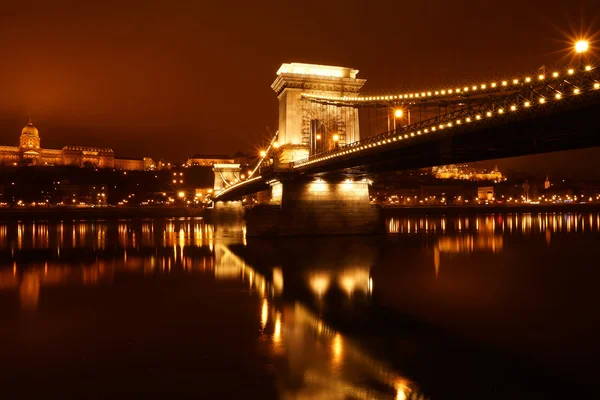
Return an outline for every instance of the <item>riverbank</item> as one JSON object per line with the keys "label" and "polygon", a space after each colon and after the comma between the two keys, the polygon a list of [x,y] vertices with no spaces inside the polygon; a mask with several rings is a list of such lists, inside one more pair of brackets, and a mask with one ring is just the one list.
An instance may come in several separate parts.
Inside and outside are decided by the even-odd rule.
{"label": "riverbank", "polygon": [[0,208],[0,220],[37,220],[42,219],[51,220],[74,219],[121,218],[137,218],[192,217],[203,217],[206,213],[205,209],[182,207],[109,207],[87,208],[66,207],[62,208]]}
{"label": "riverbank", "polygon": [[475,214],[498,214],[521,213],[531,213],[529,214],[564,212],[600,212],[600,203],[588,203],[586,204],[550,204],[546,205],[540,204],[533,205],[525,204],[506,205],[508,204],[455,206],[450,205],[444,206],[409,206],[381,207],[383,215],[452,215]]}

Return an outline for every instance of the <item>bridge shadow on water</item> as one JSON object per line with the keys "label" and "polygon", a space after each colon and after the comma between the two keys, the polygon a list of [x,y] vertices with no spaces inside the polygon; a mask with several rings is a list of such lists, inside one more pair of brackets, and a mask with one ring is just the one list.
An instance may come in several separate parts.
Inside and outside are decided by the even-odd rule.
{"label": "bridge shadow on water", "polygon": [[[487,235],[483,232],[476,236],[465,233],[444,238],[433,236],[392,237],[388,236],[281,239],[277,240],[249,239],[245,245],[235,244],[229,246],[230,250],[267,277],[284,283],[280,300],[284,303],[302,302],[318,317],[346,336],[366,353],[407,379],[422,397],[434,399],[487,399],[574,398],[592,391],[593,371],[587,369],[587,360],[578,360],[583,364],[574,369],[557,367],[556,359],[560,359],[561,354],[549,361],[544,347],[525,349],[527,341],[517,337],[535,336],[552,326],[535,327],[529,332],[522,327],[521,313],[498,313],[496,323],[491,323],[468,309],[462,314],[451,308],[460,308],[462,299],[444,304],[432,304],[441,297],[428,287],[440,274],[440,258],[444,264],[449,253],[485,251],[500,252],[503,245],[502,235]],[[460,320],[454,325],[435,314],[457,315]],[[478,276],[464,276],[466,284],[475,282]],[[511,307],[509,298],[499,299]],[[536,283],[532,281],[523,286],[535,287]],[[490,333],[499,326],[507,327]],[[551,345],[561,345],[560,340]]]}

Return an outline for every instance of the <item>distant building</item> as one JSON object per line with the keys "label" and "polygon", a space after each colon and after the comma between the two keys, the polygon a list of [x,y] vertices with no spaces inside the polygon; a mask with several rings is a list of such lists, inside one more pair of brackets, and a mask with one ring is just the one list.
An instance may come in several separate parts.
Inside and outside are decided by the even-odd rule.
{"label": "distant building", "polygon": [[483,200],[492,200],[495,196],[494,191],[494,187],[492,186],[483,186],[477,188],[478,194],[478,199]]}
{"label": "distant building", "polygon": [[548,190],[551,186],[551,182],[550,184],[549,178],[547,175],[544,183],[544,189]]}
{"label": "distant building", "polygon": [[62,182],[57,182],[54,191],[54,201],[66,205],[77,205],[81,204],[92,205],[107,205],[108,188],[108,184],[72,184],[68,181],[64,181]]}
{"label": "distant building", "polygon": [[467,165],[458,165],[452,164],[447,166],[433,167],[432,169],[432,173],[436,178],[441,179],[481,180],[487,180],[499,182],[505,180],[502,174],[496,165],[492,171],[483,170],[481,171],[477,171]]}
{"label": "distant building", "polygon": [[207,155],[197,154],[187,159],[186,164],[189,166],[213,166],[216,164],[234,164],[234,158],[226,155]]}
{"label": "distant building", "polygon": [[43,149],[40,145],[40,138],[38,129],[30,121],[21,131],[19,147],[5,146],[0,146],[0,164],[11,165],[20,165],[24,164],[33,165],[44,165],[51,166],[55,165],[84,167],[88,166],[100,168],[117,168],[129,170],[140,170],[155,169],[155,162],[150,158],[146,158],[138,160],[121,159],[115,158],[113,150],[108,148],[101,148],[85,146],[66,146],[61,149]]}

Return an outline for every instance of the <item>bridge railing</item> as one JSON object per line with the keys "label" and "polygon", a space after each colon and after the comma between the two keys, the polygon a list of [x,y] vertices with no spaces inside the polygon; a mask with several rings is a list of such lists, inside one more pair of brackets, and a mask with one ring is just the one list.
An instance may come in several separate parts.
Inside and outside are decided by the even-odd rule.
{"label": "bridge railing", "polygon": [[462,128],[467,125],[489,123],[497,123],[499,119],[508,119],[520,118],[537,111],[547,111],[551,108],[566,106],[570,102],[578,100],[582,101],[589,96],[598,96],[600,92],[599,74],[597,69],[589,67],[581,70],[568,69],[562,76],[554,76],[548,79],[541,79],[522,86],[520,90],[508,93],[496,93],[474,103],[464,103],[460,109],[355,142],[298,160],[292,164],[295,169],[312,164],[324,162],[336,157],[358,152],[368,151],[377,146],[393,144],[398,145],[402,142],[410,143],[411,139],[430,134],[439,130]]}

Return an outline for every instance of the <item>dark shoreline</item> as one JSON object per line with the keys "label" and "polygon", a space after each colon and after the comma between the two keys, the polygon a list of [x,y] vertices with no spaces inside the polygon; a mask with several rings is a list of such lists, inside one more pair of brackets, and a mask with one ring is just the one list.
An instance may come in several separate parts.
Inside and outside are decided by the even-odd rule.
{"label": "dark shoreline", "polygon": [[[167,218],[198,217],[210,220],[213,216],[214,210],[180,207],[108,207],[104,208],[0,208],[0,220],[32,220],[45,219],[50,220],[73,219],[122,218]],[[436,215],[459,215],[529,213],[534,214],[560,212],[600,212],[600,202],[591,204],[514,205],[439,206],[415,206],[379,207],[383,216]]]}
{"label": "dark shoreline", "polygon": [[569,212],[596,212],[600,211],[600,203],[592,203],[588,204],[565,204],[533,205],[485,205],[463,206],[419,206],[413,207],[409,206],[387,207],[381,207],[382,214],[386,216],[423,215],[452,215],[495,214],[525,213],[536,214],[540,213]]}
{"label": "dark shoreline", "polygon": [[45,219],[50,220],[73,219],[123,218],[164,218],[171,217],[175,218],[182,217],[206,217],[206,210],[197,208],[175,207],[107,207],[105,208],[0,208],[0,220],[34,220]]}

